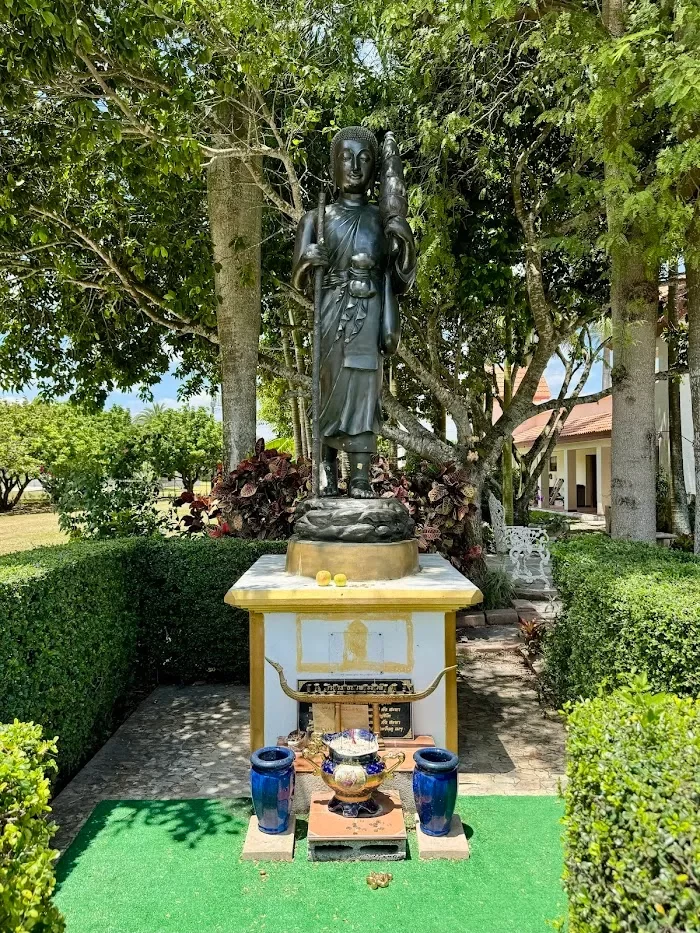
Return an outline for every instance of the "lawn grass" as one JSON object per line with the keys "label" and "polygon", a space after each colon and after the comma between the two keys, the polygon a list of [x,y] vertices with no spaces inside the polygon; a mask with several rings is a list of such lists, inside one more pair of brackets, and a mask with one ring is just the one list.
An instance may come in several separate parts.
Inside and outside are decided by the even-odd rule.
{"label": "lawn grass", "polygon": [[[26,550],[41,546],[64,544],[68,542],[68,535],[60,530],[58,524],[58,515],[50,508],[50,501],[45,493],[31,492],[24,495],[15,509],[7,513],[0,513],[0,555]],[[172,499],[181,491],[172,486],[163,488],[157,504],[158,510],[164,514],[170,512]],[[208,495],[210,491],[209,484],[197,483],[194,490],[201,495]],[[185,505],[174,512],[180,517],[189,512]]]}
{"label": "lawn grass", "polygon": [[[293,863],[252,863],[239,861],[250,810],[247,801],[105,801],[98,806],[77,839],[59,862],[57,903],[67,919],[67,933],[298,933],[397,931],[404,933],[547,933],[566,910],[562,887],[561,802],[555,797],[490,796],[459,798],[457,807],[466,825],[473,856],[467,862],[418,861],[414,833],[409,834],[410,859],[394,863],[309,863],[306,858],[305,823],[298,821],[296,857]],[[386,889],[370,890],[365,880],[372,870],[392,871],[393,881]]]}
{"label": "lawn grass", "polygon": [[52,511],[19,511],[0,514],[0,555],[46,545],[62,544],[68,542],[68,536],[58,528],[58,515]]}

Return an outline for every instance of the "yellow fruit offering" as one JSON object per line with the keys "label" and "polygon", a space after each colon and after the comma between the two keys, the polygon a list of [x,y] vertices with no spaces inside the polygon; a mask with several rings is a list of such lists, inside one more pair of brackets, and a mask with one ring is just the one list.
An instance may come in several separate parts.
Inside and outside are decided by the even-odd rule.
{"label": "yellow fruit offering", "polygon": [[316,581],[319,586],[328,586],[330,583],[332,578],[330,572],[326,570],[320,570],[316,575]]}
{"label": "yellow fruit offering", "polygon": [[345,574],[339,573],[334,576],[334,582],[336,586],[340,587],[344,587],[347,583],[347,578]]}

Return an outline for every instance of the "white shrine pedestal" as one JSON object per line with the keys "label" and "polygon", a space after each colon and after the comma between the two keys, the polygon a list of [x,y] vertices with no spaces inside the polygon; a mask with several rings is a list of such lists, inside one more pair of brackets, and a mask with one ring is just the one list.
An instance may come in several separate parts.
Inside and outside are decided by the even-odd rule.
{"label": "white shrine pedestal", "polygon": [[[266,656],[282,665],[288,684],[296,690],[299,681],[341,679],[346,683],[393,679],[411,679],[415,693],[424,690],[444,668],[456,664],[456,611],[481,601],[482,592],[440,555],[420,556],[420,572],[394,580],[348,583],[345,587],[319,586],[314,579],[286,573],[284,555],[262,556],[227,593],[225,602],[250,611],[251,750],[273,744],[298,727],[298,704],[283,693],[276,670],[264,661]],[[446,675],[431,695],[411,705],[413,734],[433,736],[435,744],[457,752],[457,715],[456,670]]]}

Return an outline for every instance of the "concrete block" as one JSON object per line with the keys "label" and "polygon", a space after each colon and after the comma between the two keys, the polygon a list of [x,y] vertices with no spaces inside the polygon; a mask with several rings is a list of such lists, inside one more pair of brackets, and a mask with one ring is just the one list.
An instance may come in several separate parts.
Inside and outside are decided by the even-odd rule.
{"label": "concrete block", "polygon": [[422,860],[435,859],[462,860],[470,858],[470,847],[464,831],[461,818],[455,813],[452,818],[450,829],[447,835],[438,837],[425,834],[421,831],[418,817],[416,817],[416,835],[419,857]]}
{"label": "concrete block", "polygon": [[295,840],[295,827],[296,817],[291,814],[288,827],[284,833],[274,834],[263,833],[259,828],[257,818],[254,814],[250,819],[242,854],[241,859],[245,861],[293,861]]}
{"label": "concrete block", "polygon": [[484,611],[472,611],[470,612],[462,612],[457,614],[457,628],[472,628],[481,627],[486,625],[486,619]]}
{"label": "concrete block", "polygon": [[397,791],[375,792],[375,798],[382,806],[380,813],[374,817],[347,818],[329,811],[327,806],[331,796],[327,791],[324,795],[313,796],[311,803],[308,831],[308,857],[310,861],[368,861],[401,860],[406,857],[406,833],[403,810]]}
{"label": "concrete block", "polygon": [[515,609],[507,608],[508,609],[488,610],[485,612],[487,625],[503,626],[506,625],[517,625],[518,621],[518,613]]}

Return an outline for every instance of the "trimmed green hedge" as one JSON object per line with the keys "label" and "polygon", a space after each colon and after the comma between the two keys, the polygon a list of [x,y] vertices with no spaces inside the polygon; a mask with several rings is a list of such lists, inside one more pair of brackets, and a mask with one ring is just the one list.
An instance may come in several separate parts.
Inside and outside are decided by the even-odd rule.
{"label": "trimmed green hedge", "polygon": [[147,629],[152,661],[161,677],[179,681],[216,678],[247,684],[249,675],[248,613],[224,604],[225,593],[260,556],[271,553],[286,554],[286,542],[245,540],[227,537],[219,539],[204,538],[182,539],[149,539],[136,555],[137,574],[145,584],[141,586],[141,616]]}
{"label": "trimmed green hedge", "polygon": [[220,539],[158,539],[136,538],[104,542],[86,542],[13,554],[0,559],[0,721],[24,720],[41,723],[47,734],[58,736],[60,778],[65,780],[106,740],[138,694],[161,679],[184,681],[213,678],[246,681],[248,669],[248,633],[245,613],[224,605],[224,593],[261,554],[285,551],[285,543]]}
{"label": "trimmed green hedge", "polygon": [[569,900],[570,933],[653,933],[700,930],[700,701],[651,692],[641,677],[634,686],[620,689],[609,696],[584,701],[568,712],[568,783],[565,795],[565,883]]}
{"label": "trimmed green hedge", "polygon": [[612,691],[618,684],[620,675],[634,670],[645,673],[654,689],[692,696],[700,696],[700,562],[691,555],[654,546],[613,541],[602,535],[587,535],[553,546],[555,581],[563,601],[563,612],[545,641],[546,675],[558,702],[595,696],[600,685]]}
{"label": "trimmed green hedge", "polygon": [[72,772],[112,733],[114,709],[133,686],[138,663],[139,616],[132,567],[138,544],[136,539],[101,544],[47,548],[2,558],[0,568],[0,723],[16,719],[41,723],[47,734],[60,736],[60,771]]}
{"label": "trimmed green hedge", "polygon": [[53,742],[43,740],[41,726],[16,722],[11,725],[0,725],[0,930],[10,933],[61,933],[65,928],[63,918],[50,900],[55,886],[54,860],[58,853],[50,849],[49,844],[55,828],[48,820],[50,788],[45,772],[56,767],[53,758],[56,750]]}

